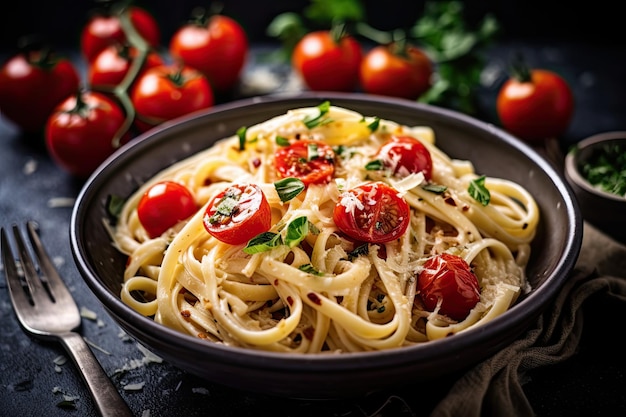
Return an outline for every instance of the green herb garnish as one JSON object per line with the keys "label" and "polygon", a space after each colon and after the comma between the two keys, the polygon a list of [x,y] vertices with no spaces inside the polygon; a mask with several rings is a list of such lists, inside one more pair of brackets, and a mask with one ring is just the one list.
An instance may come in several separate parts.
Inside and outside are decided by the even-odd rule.
{"label": "green herb garnish", "polygon": [[277,135],[275,141],[277,145],[282,147],[289,146],[290,144],[289,140],[286,138],[282,136]]}
{"label": "green herb garnish", "polygon": [[427,184],[422,187],[425,191],[428,191],[436,194],[440,194],[444,193],[447,189],[447,187],[443,185],[433,184]]}
{"label": "green herb garnish", "polygon": [[305,264],[300,266],[299,265],[298,269],[304,272],[314,275],[319,276],[323,276],[324,274],[320,271],[316,269],[310,264]]}
{"label": "green herb garnish", "polygon": [[247,128],[246,126],[242,126],[237,130],[237,134],[239,139],[239,150],[242,151],[245,149],[246,137],[247,132]]}
{"label": "green herb garnish", "polygon": [[291,178],[285,178],[275,182],[274,185],[277,192],[282,202],[287,202],[294,198],[302,192],[305,188],[304,183],[299,179],[289,177]]}
{"label": "green herb garnish", "polygon": [[306,237],[309,232],[309,226],[310,222],[308,220],[304,215],[293,220],[288,224],[285,239],[285,244],[291,248],[297,246]]}
{"label": "green herb garnish", "polygon": [[304,118],[303,122],[309,130],[319,126],[324,124],[330,122],[330,120],[324,117],[328,113],[330,109],[330,101],[325,101],[317,106],[319,113],[317,116],[308,116]]}
{"label": "green herb garnish", "polygon": [[488,205],[490,201],[490,194],[489,190],[485,186],[485,181],[486,177],[484,175],[472,180],[471,179],[468,189],[469,194],[477,201],[484,206]]}
{"label": "green herb garnish", "polygon": [[603,146],[593,152],[589,159],[585,162],[581,169],[583,175],[588,182],[603,191],[623,197],[626,196],[626,146],[621,146],[617,144]]}
{"label": "green herb garnish", "polygon": [[264,252],[268,251],[275,247],[279,246],[283,244],[280,234],[275,233],[271,232],[264,232],[251,239],[243,250],[246,254],[252,254]]}

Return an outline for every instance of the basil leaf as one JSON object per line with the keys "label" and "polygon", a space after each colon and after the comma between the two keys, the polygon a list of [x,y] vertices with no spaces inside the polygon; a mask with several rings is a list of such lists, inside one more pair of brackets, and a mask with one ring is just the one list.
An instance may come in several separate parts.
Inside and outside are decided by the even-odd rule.
{"label": "basil leaf", "polygon": [[374,121],[373,121],[367,126],[371,132],[375,132],[379,127],[380,123],[380,119],[379,117],[375,117]]}
{"label": "basil leaf", "polygon": [[484,185],[486,177],[484,175],[472,180],[471,179],[468,189],[469,194],[477,201],[484,206],[488,205],[490,201],[490,193],[488,189]]}
{"label": "basil leaf", "polygon": [[314,275],[319,276],[323,276],[324,274],[320,271],[316,269],[310,264],[305,264],[300,266],[299,265],[298,269],[304,272]]}
{"label": "basil leaf", "polygon": [[109,195],[107,201],[106,207],[108,212],[113,218],[118,219],[123,209],[126,200],[119,196],[115,195]]}
{"label": "basil leaf", "polygon": [[291,248],[297,246],[307,235],[309,231],[309,222],[305,216],[301,216],[293,220],[288,224],[285,239],[285,244]]}
{"label": "basil leaf", "polygon": [[237,134],[239,138],[239,150],[242,151],[245,149],[246,137],[247,131],[247,127],[243,126],[237,130]]}
{"label": "basil leaf", "polygon": [[302,192],[305,188],[304,183],[300,179],[289,177],[291,178],[285,178],[275,182],[274,185],[277,192],[282,202],[287,202],[294,198]]}
{"label": "basil leaf", "polygon": [[317,144],[313,143],[309,143],[308,145],[307,143],[307,160],[310,161],[314,160],[318,158],[319,158],[318,148]]}
{"label": "basil leaf", "polygon": [[289,144],[290,144],[288,139],[282,136],[278,136],[277,134],[275,141],[277,145],[282,147],[289,146]]}
{"label": "basil leaf", "polygon": [[352,261],[362,255],[367,255],[369,252],[369,245],[367,244],[362,244],[356,248],[348,254],[348,258],[351,262]]}
{"label": "basil leaf", "polygon": [[365,169],[368,170],[374,171],[381,170],[384,168],[384,164],[382,160],[377,160],[379,159],[368,162],[365,166]]}
{"label": "basil leaf", "polygon": [[282,239],[280,235],[272,232],[265,232],[258,235],[251,239],[243,250],[246,254],[252,254],[264,252],[268,251],[275,247],[279,246],[283,244]]}
{"label": "basil leaf", "polygon": [[317,107],[319,111],[319,115],[314,117],[308,116],[303,120],[303,124],[304,123],[308,129],[312,129],[325,123],[327,123],[331,120],[326,119],[325,121],[324,117],[330,110],[330,101],[325,101]]}
{"label": "basil leaf", "polygon": [[444,193],[447,189],[447,186],[435,184],[426,184],[421,188],[427,191],[432,192],[436,194],[440,194]]}

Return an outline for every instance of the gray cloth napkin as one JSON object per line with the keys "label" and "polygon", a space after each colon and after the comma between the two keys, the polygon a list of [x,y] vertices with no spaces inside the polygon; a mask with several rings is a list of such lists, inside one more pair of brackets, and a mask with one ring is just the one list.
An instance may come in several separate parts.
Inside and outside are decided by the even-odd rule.
{"label": "gray cloth napkin", "polygon": [[608,237],[589,224],[585,223],[581,252],[571,277],[566,283],[554,302],[538,319],[536,325],[526,332],[525,336],[515,341],[509,346],[475,367],[454,384],[449,393],[434,409],[431,417],[462,416],[478,417],[486,415],[503,416],[531,416],[536,415],[521,386],[527,379],[526,373],[533,369],[565,361],[575,353],[582,333],[584,316],[581,306],[591,295],[602,293],[606,296],[626,302],[626,247]]}

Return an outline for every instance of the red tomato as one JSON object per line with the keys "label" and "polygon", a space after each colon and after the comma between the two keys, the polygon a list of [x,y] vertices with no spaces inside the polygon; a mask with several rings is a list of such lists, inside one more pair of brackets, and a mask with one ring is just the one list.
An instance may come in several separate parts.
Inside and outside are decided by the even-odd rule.
{"label": "red tomato", "polygon": [[477,278],[463,258],[450,254],[444,253],[432,257],[425,262],[424,267],[418,278],[417,284],[418,292],[427,310],[434,311],[441,298],[439,313],[458,321],[464,320],[480,299],[480,287]]}
{"label": "red tomato", "polygon": [[245,243],[257,235],[268,231],[271,226],[271,208],[261,188],[254,184],[238,184],[230,186],[213,198],[207,207],[203,220],[205,229],[210,234],[220,241],[233,245],[237,245]]}
{"label": "red tomato", "polygon": [[337,227],[348,236],[356,240],[372,243],[385,243],[398,238],[405,233],[410,222],[410,209],[408,203],[399,195],[397,190],[382,182],[374,182],[365,184],[342,193],[334,209],[333,218]]}
{"label": "red tomato", "polygon": [[[65,99],[49,118],[46,125],[45,134],[47,148],[55,161],[63,168],[73,175],[80,177],[85,177],[89,175],[109,156],[116,150],[113,141],[114,136],[125,122],[125,115],[116,102],[104,95],[96,92],[83,92]],[[126,142],[130,136],[126,135],[122,142]]]}
{"label": "red tomato", "polygon": [[311,90],[318,91],[328,90],[333,91],[352,91],[358,83],[359,69],[362,58],[362,53],[360,45],[352,36],[344,34],[337,38],[332,31],[315,31],[307,34],[297,43],[293,51],[292,60],[292,66]]}
{"label": "red tomato", "polygon": [[432,161],[430,153],[424,145],[418,140],[412,137],[403,136],[401,137],[395,137],[381,146],[376,155],[376,158],[382,161],[385,167],[389,169],[396,175],[404,177],[412,173],[417,173],[422,172],[426,180],[432,179]]}
{"label": "red tomato", "polygon": [[213,92],[207,79],[199,72],[189,67],[176,65],[172,66],[163,65],[147,69],[135,83],[131,90],[130,97],[136,111],[136,124],[139,129],[144,131],[165,121],[190,113],[194,111],[211,107],[214,102]]}
{"label": "red tomato", "polygon": [[392,44],[385,46],[376,46],[366,54],[360,66],[360,80],[363,90],[368,93],[412,99],[417,99],[430,88],[433,71],[430,59],[421,49],[408,45],[398,52],[399,44]]}
{"label": "red tomato", "polygon": [[[120,22],[119,16],[115,14],[102,13],[92,16],[83,29],[81,35],[81,49],[88,62],[93,61],[101,50],[112,44],[123,44],[127,43],[127,39]],[[142,8],[135,6],[131,6],[128,10],[130,13],[130,20],[138,34],[151,46],[155,47],[159,45],[161,36],[159,27],[154,17],[149,12]]]}
{"label": "red tomato", "polygon": [[294,142],[288,146],[280,148],[275,152],[275,166],[278,173],[282,178],[294,177],[300,179],[307,186],[311,184],[322,184],[327,183],[331,180],[334,173],[334,169],[335,153],[329,145],[319,141],[302,139]]}
{"label": "red tomato", "polygon": [[78,72],[72,63],[66,59],[55,58],[44,51],[33,51],[19,54],[9,59],[2,67],[0,71],[0,113],[24,131],[30,133],[36,133],[42,131],[48,118],[52,113],[57,105],[70,96],[77,93],[80,81]]}
{"label": "red tomato", "polygon": [[234,87],[239,80],[248,52],[248,41],[245,31],[235,20],[223,15],[214,15],[208,18],[203,14],[193,22],[180,27],[171,38],[169,49],[171,56],[202,72],[210,82],[214,90],[218,92],[224,92]]}
{"label": "red tomato", "polygon": [[512,134],[526,141],[537,141],[550,138],[556,138],[565,132],[569,124],[574,108],[574,102],[573,95],[567,82],[557,74],[547,70],[535,69],[522,76],[509,78],[500,89],[497,98],[497,112],[503,127]]}
{"label": "red tomato", "polygon": [[192,194],[184,185],[173,181],[166,180],[157,183],[150,187],[142,196],[137,207],[137,213],[140,222],[150,237],[153,238],[160,236],[170,228],[174,226],[179,222],[185,220],[193,215],[198,209]]}
{"label": "red tomato", "polygon": [[[110,45],[101,51],[92,62],[88,64],[88,81],[92,87],[101,87],[112,88],[118,85],[123,81],[129,70],[133,61],[138,55],[138,51],[134,48],[124,45]],[[146,59],[141,71],[164,64],[163,58],[155,52],[152,51],[147,54]],[[141,72],[135,78],[139,78]]]}

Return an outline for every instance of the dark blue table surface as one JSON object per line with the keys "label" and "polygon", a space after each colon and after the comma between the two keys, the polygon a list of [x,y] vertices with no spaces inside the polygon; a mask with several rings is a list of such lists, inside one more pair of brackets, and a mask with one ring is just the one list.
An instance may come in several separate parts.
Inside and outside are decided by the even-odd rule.
{"label": "dark blue table surface", "polygon": [[[452,385],[454,378],[443,379],[427,386],[406,386],[356,399],[326,402],[282,400],[241,392],[202,380],[165,363],[152,363],[134,367],[144,356],[135,342],[125,337],[81,279],[71,255],[69,241],[71,202],[79,193],[82,183],[62,171],[51,161],[44,148],[31,140],[26,140],[14,126],[0,115],[0,226],[35,218],[40,223],[42,238],[79,305],[96,313],[96,320],[83,319],[82,334],[94,347],[95,354],[137,416],[150,409],[150,416],[236,416],[257,414],[283,416],[426,416]],[[603,46],[568,43],[534,43],[507,41],[489,49],[484,85],[480,92],[481,118],[496,123],[493,104],[509,58],[514,51],[521,50],[533,66],[552,69],[563,75],[573,88],[576,101],[576,111],[568,132],[559,140],[563,149],[592,134],[615,130],[626,130],[626,45]],[[586,314],[583,337],[576,355],[563,363],[530,372],[524,389],[537,414],[543,416],[587,416],[626,415],[626,346],[623,335],[626,306],[607,303],[600,298],[590,300],[583,306]],[[21,329],[11,307],[4,275],[0,275],[0,416],[96,416],[93,404],[75,368],[70,362],[56,367],[54,359],[66,353],[59,344],[41,342],[30,337]],[[62,399],[59,391],[78,398],[74,410],[60,409],[56,404]],[[136,391],[123,391],[122,384],[145,382],[143,389]],[[245,74],[250,74],[258,66],[252,58]],[[53,205],[57,198],[69,198],[69,204]]]}

